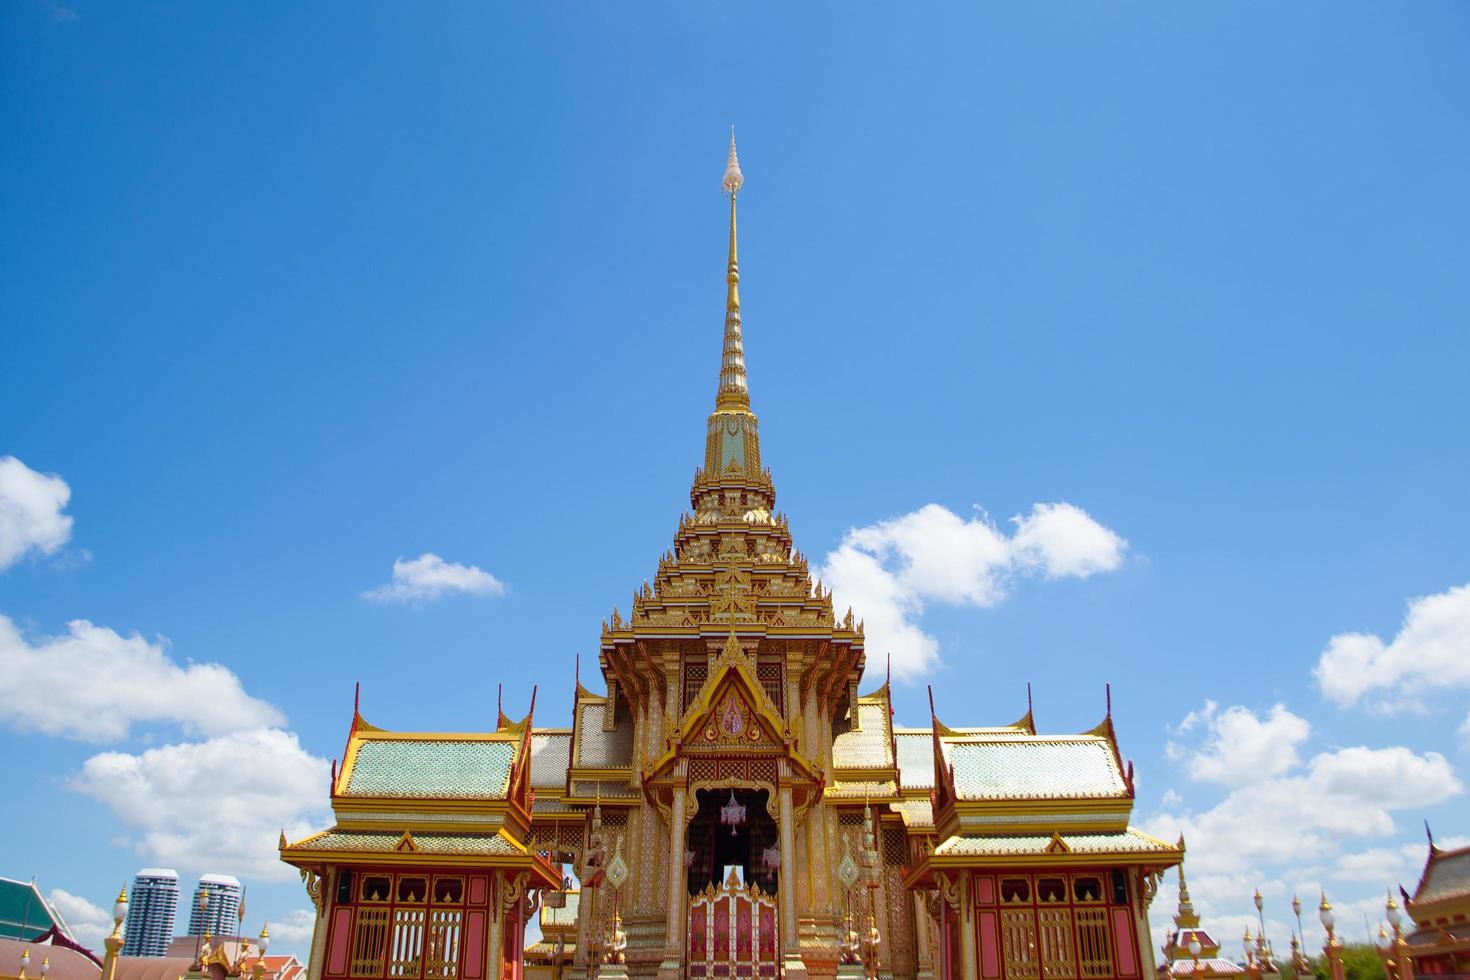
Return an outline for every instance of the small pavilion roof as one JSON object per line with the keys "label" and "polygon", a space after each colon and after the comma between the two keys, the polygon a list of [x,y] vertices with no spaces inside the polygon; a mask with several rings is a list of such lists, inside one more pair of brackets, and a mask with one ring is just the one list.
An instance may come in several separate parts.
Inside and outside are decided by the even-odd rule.
{"label": "small pavilion roof", "polygon": [[153,957],[127,956],[118,958],[113,980],[175,980],[192,970],[193,956],[181,957],[167,956]]}
{"label": "small pavilion roof", "polygon": [[[1202,957],[1198,961],[1202,972],[1206,977],[1244,974],[1244,969],[1232,961],[1219,957]],[[1161,966],[1160,972],[1175,976],[1196,976],[1195,962],[1192,957],[1187,959],[1179,959]]]}
{"label": "small pavilion roof", "polygon": [[531,749],[531,786],[539,792],[548,790],[559,793],[565,790],[571,757],[572,734],[571,730],[533,730]]}
{"label": "small pavilion roof", "polygon": [[1442,849],[1431,842],[1424,870],[1411,900],[1414,907],[1452,901],[1470,902],[1470,846],[1454,849]]}
{"label": "small pavilion roof", "polygon": [[0,937],[31,941],[43,936],[55,926],[68,940],[72,938],[69,928],[59,914],[44,897],[35,883],[0,877]]}
{"label": "small pavilion roof", "polygon": [[1075,856],[1126,856],[1177,855],[1176,847],[1136,830],[1130,829],[1120,833],[1086,833],[1019,835],[960,834],[948,838],[935,849],[935,857],[1037,857],[1049,855]]}
{"label": "small pavilion roof", "polygon": [[0,976],[14,977],[19,974],[21,957],[27,949],[31,949],[31,958],[27,973],[28,977],[39,977],[43,958],[49,960],[46,980],[98,980],[101,973],[100,965],[82,952],[64,945],[36,943],[3,936],[0,940]]}
{"label": "small pavilion roof", "polygon": [[372,732],[356,735],[348,751],[338,795],[348,797],[428,799],[505,799],[520,738],[496,733],[455,736],[433,734]]}
{"label": "small pavilion roof", "polygon": [[1094,735],[1040,737],[1016,732],[945,738],[946,753],[953,770],[956,795],[959,800],[1128,799],[1131,794],[1110,740]]}
{"label": "small pavilion roof", "polygon": [[453,833],[400,833],[334,829],[317,834],[292,844],[291,851],[299,852],[379,853],[392,852],[407,854],[483,856],[523,854],[525,849],[501,833],[481,834]]}

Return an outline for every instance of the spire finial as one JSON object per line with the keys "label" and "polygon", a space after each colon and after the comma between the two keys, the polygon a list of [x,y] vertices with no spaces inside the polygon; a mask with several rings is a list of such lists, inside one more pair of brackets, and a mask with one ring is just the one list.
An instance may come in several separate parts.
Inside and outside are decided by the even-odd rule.
{"label": "spire finial", "polygon": [[732,124],[730,145],[727,165],[723,178],[723,190],[732,196],[737,195],[743,184],[743,175],[740,169],[737,153],[733,124]]}
{"label": "spire finial", "polygon": [[737,243],[736,199],[743,184],[743,175],[740,169],[732,126],[729,155],[722,181],[722,189],[730,196],[730,227],[727,272],[727,303],[719,390],[717,394],[717,409],[750,409],[744,361],[740,309]]}

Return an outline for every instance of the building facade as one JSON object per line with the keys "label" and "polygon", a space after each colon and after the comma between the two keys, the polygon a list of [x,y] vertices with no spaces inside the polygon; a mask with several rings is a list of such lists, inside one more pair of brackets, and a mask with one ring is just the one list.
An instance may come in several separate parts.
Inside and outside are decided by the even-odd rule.
{"label": "building facade", "polygon": [[240,927],[240,913],[243,894],[243,887],[238,879],[230,875],[216,874],[205,874],[198,880],[191,904],[188,936],[224,936],[237,934]]}
{"label": "building facade", "polygon": [[1413,976],[1430,976],[1452,980],[1470,980],[1470,847],[1447,849],[1437,847],[1431,836],[1425,866],[1412,897],[1406,896],[1405,907],[1412,924],[1407,937],[1407,953],[1411,961]]}
{"label": "building facade", "polygon": [[866,967],[880,976],[986,980],[1151,979],[1156,967],[1145,913],[1161,874],[1180,861],[1183,850],[1128,828],[1135,786],[1116,744],[1111,715],[1083,734],[1039,735],[1030,710],[1009,725],[952,729],[933,716],[926,727],[894,730],[887,680],[863,694],[867,663],[862,622],[813,577],[776,502],[775,482],[764,461],[744,363],[735,204],[743,182],[732,139],[724,187],[730,198],[726,309],[715,406],[706,422],[704,455],[670,545],[624,611],[614,608],[600,629],[596,692],[577,679],[570,726],[541,728],[502,716],[494,734],[381,733],[355,713],[343,765],[332,781],[337,827],[282,849],[283,859],[300,868],[319,909],[311,980],[383,977],[522,978],[522,933],[539,889],[556,888],[567,866],[581,883],[569,977],[580,980],[604,970],[658,978],[829,977]]}
{"label": "building facade", "polygon": [[160,957],[164,956],[174,935],[174,927],[180,893],[178,875],[173,869],[146,868],[135,874],[130,894],[122,955],[129,957]]}
{"label": "building facade", "polygon": [[1207,980],[1237,976],[1245,972],[1241,966],[1222,956],[1220,942],[1202,927],[1199,915],[1195,912],[1181,863],[1178,872],[1178,905],[1174,920],[1175,928],[1170,931],[1161,950],[1163,959],[1158,966],[1158,980],[1169,980],[1173,977],[1191,977]]}

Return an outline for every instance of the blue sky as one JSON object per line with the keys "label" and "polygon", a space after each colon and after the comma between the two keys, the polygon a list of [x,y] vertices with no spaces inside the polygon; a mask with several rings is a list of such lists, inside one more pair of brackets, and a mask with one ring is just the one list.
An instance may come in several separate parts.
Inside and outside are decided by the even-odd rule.
{"label": "blue sky", "polygon": [[[340,753],[357,679],[368,718],[384,727],[469,729],[492,724],[497,683],[513,708],[539,683],[538,720],[568,723],[574,654],[595,655],[599,621],[653,573],[687,498],[717,375],[726,213],[718,189],[729,125],[736,124],[747,185],[741,197],[742,294],[751,389],[783,509],[813,562],[866,553],[877,583],[837,582],[840,597],[882,595],[939,658],[897,689],[899,722],[922,721],[929,681],[950,724],[1011,721],[1033,682],[1040,727],[1065,733],[1097,723],[1109,681],[1123,747],[1140,768],[1136,823],[1162,834],[1189,833],[1194,898],[1223,936],[1238,936],[1257,883],[1282,922],[1291,890],[1321,885],[1356,910],[1419,870],[1424,817],[1446,838],[1464,834],[1470,646],[1470,476],[1465,389],[1470,241],[1470,10],[1460,4],[970,4],[909,9],[838,4],[262,5],[15,0],[0,11],[0,457],[0,585],[8,787],[0,870],[105,907],[121,881],[146,864],[240,874],[283,947],[303,951],[300,887],[268,863],[276,832],[323,819],[326,760]],[[500,584],[403,604],[363,597],[422,554],[480,570]],[[1026,562],[1011,517],[1066,502],[1082,565]]]}

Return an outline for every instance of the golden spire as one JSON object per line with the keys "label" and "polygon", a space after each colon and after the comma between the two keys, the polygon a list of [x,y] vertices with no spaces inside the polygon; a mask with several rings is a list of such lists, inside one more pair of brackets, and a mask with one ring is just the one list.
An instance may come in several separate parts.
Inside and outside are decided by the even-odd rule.
{"label": "golden spire", "polygon": [[1183,862],[1178,867],[1178,910],[1173,922],[1182,930],[1199,928],[1200,918],[1194,910],[1186,882]]}
{"label": "golden spire", "polygon": [[732,126],[731,140],[727,164],[722,181],[722,189],[730,196],[730,230],[727,272],[727,299],[720,379],[717,397],[717,410],[750,410],[744,360],[738,287],[739,280],[737,248],[736,200],[743,185],[743,175],[740,169]]}

